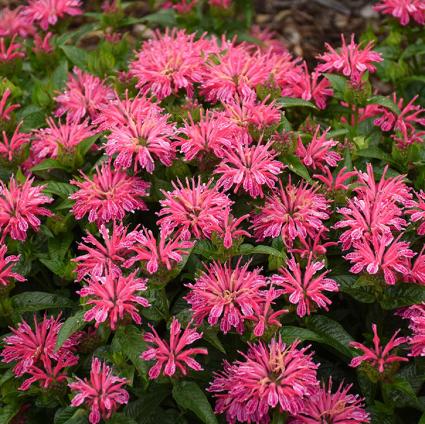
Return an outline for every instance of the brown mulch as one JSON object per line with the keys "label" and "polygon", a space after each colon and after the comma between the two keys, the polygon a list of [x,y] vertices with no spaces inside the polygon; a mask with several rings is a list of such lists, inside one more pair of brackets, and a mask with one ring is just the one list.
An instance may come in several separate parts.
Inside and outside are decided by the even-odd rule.
{"label": "brown mulch", "polygon": [[340,33],[348,37],[352,34],[359,35],[365,30],[368,24],[375,25],[379,22],[377,13],[372,10],[373,1],[367,0],[256,0],[257,13],[255,18],[258,25],[275,30],[291,51],[298,55],[305,57],[308,61],[312,61],[315,56],[323,51],[325,41],[335,46],[340,46]]}

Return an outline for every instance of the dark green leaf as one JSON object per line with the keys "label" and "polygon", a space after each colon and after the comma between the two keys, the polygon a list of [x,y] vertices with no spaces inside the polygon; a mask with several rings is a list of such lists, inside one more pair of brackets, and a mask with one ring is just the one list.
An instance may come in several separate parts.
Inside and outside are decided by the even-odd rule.
{"label": "dark green leaf", "polygon": [[288,169],[293,172],[307,181],[311,183],[313,182],[306,167],[305,166],[297,156],[290,154],[286,154],[282,159],[284,164],[288,166]]}
{"label": "dark green leaf", "polygon": [[425,301],[425,287],[420,285],[412,284],[405,284],[401,283],[393,286],[388,286],[385,291],[383,298],[380,302],[383,309],[389,310],[421,303]]}
{"label": "dark green leaf", "polygon": [[58,160],[52,159],[49,158],[44,160],[38,164],[31,168],[31,172],[46,171],[53,169],[57,169],[68,170],[68,169],[65,165],[61,164]]}
{"label": "dark green leaf", "polygon": [[173,397],[178,405],[184,410],[188,410],[192,412],[205,424],[218,424],[217,419],[204,393],[201,389],[195,382],[187,381],[176,381],[172,391]]}
{"label": "dark green leaf", "polygon": [[67,319],[63,324],[58,334],[56,345],[56,350],[58,350],[69,337],[76,332],[82,329],[88,323],[83,319],[85,311],[81,310],[75,314]]}
{"label": "dark green leaf", "polygon": [[299,107],[306,107],[316,109],[318,108],[312,103],[308,101],[302,99],[289,97],[281,97],[278,101],[284,108]]}
{"label": "dark green leaf", "polygon": [[129,403],[124,410],[124,414],[134,419],[144,419],[155,414],[158,408],[165,398],[169,395],[170,391],[169,385],[161,384],[156,384],[151,386],[148,392],[143,394],[140,398],[134,401]]}
{"label": "dark green leaf", "polygon": [[87,416],[88,418],[88,412],[81,408],[77,409],[73,407],[66,407],[57,411],[54,417],[54,424],[88,424]]}
{"label": "dark green leaf", "polygon": [[52,181],[48,181],[46,186],[43,191],[48,194],[53,194],[58,196],[62,198],[63,199],[68,199],[69,196],[77,190],[78,189],[74,186],[70,184],[62,182]]}
{"label": "dark green leaf", "polygon": [[367,101],[368,104],[377,104],[382,106],[388,109],[398,115],[400,114],[400,110],[397,104],[394,103],[390,98],[383,96],[377,96],[370,97]]}
{"label": "dark green leaf", "polygon": [[28,291],[28,292],[21,293],[16,295],[11,298],[12,302],[15,312],[19,313],[28,312],[32,312],[47,309],[53,309],[70,308],[76,305],[72,302],[69,298],[54,294],[42,292],[32,292]]}
{"label": "dark green leaf", "polygon": [[68,59],[70,60],[73,65],[75,65],[81,69],[85,70],[87,66],[88,59],[88,55],[86,51],[82,49],[75,46],[64,45],[60,46],[60,47],[63,51]]}

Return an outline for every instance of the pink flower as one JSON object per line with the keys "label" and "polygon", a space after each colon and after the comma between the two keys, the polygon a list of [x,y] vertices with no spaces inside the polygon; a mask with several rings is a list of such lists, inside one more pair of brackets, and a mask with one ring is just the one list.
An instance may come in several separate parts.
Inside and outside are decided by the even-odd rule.
{"label": "pink flower", "polygon": [[161,6],[166,9],[167,9],[171,8],[177,11],[178,13],[183,14],[188,13],[196,6],[197,2],[197,0],[168,0]]}
{"label": "pink flower", "polygon": [[421,357],[425,356],[425,306],[423,303],[418,305],[413,305],[405,309],[401,312],[397,313],[397,315],[400,315],[404,318],[410,320],[409,328],[412,332],[412,336],[408,337],[407,340],[411,350],[410,356],[415,356],[413,357],[421,356]]}
{"label": "pink flower", "polygon": [[54,48],[51,44],[51,38],[53,37],[53,33],[51,32],[47,32],[42,38],[37,32],[34,36],[34,47],[31,49],[36,53],[49,54],[53,52]]}
{"label": "pink flower", "polygon": [[26,179],[23,184],[17,183],[13,176],[10,179],[8,187],[0,180],[0,228],[3,234],[0,240],[2,242],[9,233],[13,240],[25,241],[27,237],[27,232],[30,227],[35,231],[39,231],[41,223],[39,216],[52,216],[53,213],[41,205],[53,202],[53,199],[43,194],[42,192],[45,186],[41,185],[37,186],[33,186],[33,179]]}
{"label": "pink flower", "polygon": [[418,96],[413,97],[404,107],[404,99],[402,98],[397,99],[396,95],[394,92],[392,99],[400,111],[398,114],[391,111],[382,106],[378,106],[375,110],[375,115],[382,113],[382,115],[374,120],[374,124],[380,127],[383,132],[394,131],[395,133],[392,137],[400,148],[405,148],[411,144],[416,143],[422,143],[425,131],[418,131],[415,125],[423,127],[425,126],[425,109],[418,105],[413,104],[417,100]]}
{"label": "pink flower", "polygon": [[158,271],[160,265],[165,266],[168,271],[172,269],[174,264],[183,261],[183,255],[188,254],[188,250],[193,247],[193,242],[182,240],[182,235],[178,234],[170,237],[170,235],[163,231],[160,232],[158,242],[151,230],[144,228],[140,231],[134,232],[134,238],[135,242],[130,249],[137,254],[126,261],[125,266],[130,268],[136,261],[146,262],[146,268],[149,273],[152,274]]}
{"label": "pink flower", "polygon": [[266,286],[266,280],[260,273],[261,269],[257,268],[252,271],[248,271],[249,262],[242,266],[239,260],[234,270],[229,263],[223,265],[217,262],[212,262],[203,272],[194,284],[186,284],[190,291],[185,298],[191,306],[195,322],[199,325],[207,316],[209,325],[216,325],[220,320],[220,330],[226,334],[234,327],[238,333],[242,334],[244,329],[244,317],[255,315],[259,310],[262,299],[260,290]]}
{"label": "pink flower", "polygon": [[224,149],[232,147],[233,135],[236,130],[234,125],[219,112],[212,112],[208,110],[204,113],[201,108],[200,115],[200,120],[196,123],[189,113],[189,121],[184,120],[184,126],[178,130],[184,137],[178,136],[175,144],[180,147],[181,153],[184,154],[186,160],[190,161],[196,158],[199,160],[204,159],[205,155],[212,154],[218,157],[222,157]]}
{"label": "pink flower", "polygon": [[0,157],[10,162],[11,162],[15,159],[20,157],[22,153],[23,146],[27,145],[30,141],[30,134],[24,133],[19,132],[22,122],[20,122],[15,128],[13,135],[9,139],[5,131],[2,130],[3,140],[0,139]]}
{"label": "pink flower", "polygon": [[57,117],[66,114],[72,120],[79,121],[87,116],[94,120],[98,115],[100,110],[109,104],[115,97],[113,90],[107,86],[101,79],[88,73],[82,71],[75,66],[73,70],[74,75],[70,74],[66,86],[66,90],[55,99],[59,106],[56,112]]}
{"label": "pink flower", "polygon": [[0,37],[0,62],[9,62],[19,58],[23,58],[26,54],[20,50],[23,46],[19,43],[15,43],[16,34],[11,39],[8,46],[6,46],[5,38]]}
{"label": "pink flower", "polygon": [[170,377],[174,375],[178,369],[183,375],[187,375],[187,367],[197,371],[203,370],[200,364],[194,359],[194,355],[207,355],[208,351],[204,348],[185,348],[202,338],[202,334],[191,328],[191,321],[187,326],[182,333],[181,325],[174,316],[170,328],[170,338],[169,342],[160,338],[154,327],[150,323],[151,332],[144,333],[144,340],[152,346],[142,353],[141,358],[146,361],[156,360],[156,364],[149,369],[149,379],[156,379],[161,374]]}
{"label": "pink flower", "polygon": [[357,172],[359,186],[354,189],[357,195],[349,200],[347,206],[336,210],[344,217],[333,226],[337,229],[348,228],[340,235],[340,241],[344,250],[349,249],[354,242],[363,238],[369,240],[373,234],[385,236],[389,242],[393,237],[391,232],[395,230],[400,231],[407,225],[406,221],[402,218],[403,210],[399,204],[404,205],[410,204],[411,197],[410,190],[404,182],[404,176],[400,175],[396,177],[386,178],[387,167],[385,168],[380,181],[376,184],[372,164],[367,164],[367,173]]}
{"label": "pink flower", "polygon": [[326,107],[328,97],[332,96],[333,92],[329,80],[322,76],[321,73],[316,71],[309,73],[306,63],[304,61],[303,64],[296,69],[299,71],[289,73],[286,79],[286,83],[282,88],[282,95],[285,96],[299,98],[308,101],[313,100],[319,109],[325,109]]}
{"label": "pink flower", "polygon": [[210,222],[209,224],[208,233],[216,234],[223,239],[223,245],[226,249],[230,249],[233,245],[234,240],[245,236],[250,237],[251,235],[246,231],[242,229],[238,228],[242,222],[248,218],[249,214],[244,215],[238,218],[233,217],[230,213],[230,208],[227,208],[224,214],[223,218],[223,222]]}
{"label": "pink flower", "polygon": [[277,176],[281,173],[284,166],[280,161],[275,160],[277,155],[271,148],[273,141],[270,141],[263,145],[261,141],[256,144],[251,144],[252,141],[249,135],[245,133],[241,133],[241,137],[235,141],[235,145],[234,150],[224,150],[222,162],[214,169],[214,174],[221,174],[217,184],[217,188],[222,188],[226,191],[230,190],[234,185],[233,193],[237,193],[241,187],[253,198],[264,197],[263,187],[264,185],[271,189],[275,186],[276,181],[278,180]]}
{"label": "pink flower", "polygon": [[425,25],[425,3],[421,0],[379,0],[381,1],[373,6],[375,10],[384,14],[391,15],[400,21],[401,25],[405,26],[405,25],[409,24],[411,18],[417,23],[421,25]]}
{"label": "pink flower", "polygon": [[348,393],[353,385],[348,385],[344,387],[342,382],[334,393],[332,393],[332,380],[330,379],[327,387],[323,384],[313,395],[305,400],[301,411],[293,418],[289,420],[289,424],[318,424],[324,422],[346,424],[350,424],[371,423],[369,414],[365,411],[363,401],[358,395],[352,395]]}
{"label": "pink flower", "polygon": [[150,184],[135,176],[129,176],[124,171],[118,170],[113,170],[110,163],[105,162],[99,167],[97,167],[92,179],[82,172],[83,181],[71,180],[71,184],[76,186],[80,189],[69,197],[76,202],[71,210],[78,221],[88,214],[88,222],[95,222],[99,225],[116,219],[121,220],[125,217],[126,213],[138,210],[147,210],[147,207],[142,198],[148,194]]}
{"label": "pink flower", "polygon": [[173,29],[172,31],[166,31],[165,34],[156,33],[154,38],[143,43],[142,49],[138,54],[136,60],[130,64],[130,75],[134,77],[138,80],[136,86],[144,93],[150,92],[160,100],[164,99],[172,94],[177,94],[182,88],[186,92],[188,96],[192,96],[194,91],[194,83],[199,77],[203,63],[202,40],[196,41],[195,34],[186,34],[185,31]]}
{"label": "pink flower", "polygon": [[201,183],[200,176],[197,181],[193,178],[190,180],[186,179],[186,183],[185,187],[178,179],[177,183],[173,182],[174,191],[168,192],[162,191],[165,199],[160,201],[162,209],[157,213],[161,217],[158,221],[162,231],[170,232],[176,228],[182,231],[185,239],[189,238],[192,235],[198,238],[210,236],[210,229],[212,225],[224,222],[225,214],[226,209],[230,207],[232,203],[230,199],[224,194],[219,192],[216,187],[210,188],[212,180],[207,183]]}
{"label": "pink flower", "polygon": [[10,37],[16,35],[18,35],[24,38],[28,36],[33,34],[35,30],[31,24],[26,20],[22,13],[23,8],[19,6],[12,10],[6,7],[0,11],[0,37]]}
{"label": "pink flower", "polygon": [[267,64],[266,57],[259,53],[251,55],[247,49],[243,45],[238,46],[230,45],[224,54],[218,57],[213,57],[207,61],[205,73],[202,75],[201,90],[208,102],[216,102],[220,101],[224,103],[233,102],[238,95],[241,99],[248,99],[256,96],[255,89],[257,86],[265,83],[269,77],[270,73],[270,68]]}
{"label": "pink flower", "polygon": [[317,275],[317,272],[324,268],[324,262],[318,261],[312,261],[312,253],[310,253],[304,272],[302,272],[300,264],[296,262],[293,257],[287,260],[287,267],[284,267],[279,270],[279,275],[273,275],[272,282],[283,289],[283,293],[289,295],[289,302],[297,306],[297,315],[303,317],[310,314],[313,303],[327,311],[329,306],[332,302],[323,292],[339,292],[339,285],[332,279],[327,277],[329,270]]}
{"label": "pink flower", "polygon": [[103,225],[100,226],[99,231],[103,239],[102,243],[94,237],[91,233],[87,232],[87,236],[82,238],[84,243],[78,243],[78,250],[86,253],[71,260],[77,263],[76,271],[77,275],[77,281],[81,281],[86,276],[102,277],[108,274],[117,277],[122,274],[121,268],[131,252],[130,247],[135,243],[134,232],[127,233],[128,229],[121,224],[117,224],[114,222],[111,235],[109,230]]}
{"label": "pink flower", "polygon": [[226,9],[230,7],[232,3],[232,0],[208,0],[209,5],[212,6]]}
{"label": "pink flower", "polygon": [[327,248],[331,246],[335,246],[339,243],[326,241],[327,237],[327,232],[330,230],[326,227],[324,227],[312,238],[308,236],[305,238],[300,238],[301,246],[297,248],[293,247],[288,249],[289,253],[293,254],[297,253],[303,258],[308,257],[311,253],[314,259],[319,256],[326,255]]}
{"label": "pink flower", "polygon": [[13,264],[19,261],[21,255],[10,255],[6,257],[7,247],[6,245],[0,243],[0,285],[5,286],[12,284],[11,278],[17,281],[22,282],[26,281],[26,278],[19,274],[13,271]]}
{"label": "pink flower", "polygon": [[62,345],[60,349],[56,350],[56,343],[58,334],[62,326],[59,315],[57,318],[44,316],[42,322],[38,322],[34,314],[34,329],[24,320],[19,324],[17,328],[11,328],[12,335],[5,337],[4,342],[5,346],[1,354],[3,363],[17,362],[13,370],[16,376],[20,376],[27,372],[37,362],[46,358],[57,360],[61,358],[75,358],[74,352],[79,341],[80,334],[76,333],[65,341]]}
{"label": "pink flower", "polygon": [[118,321],[124,319],[127,315],[137,324],[141,324],[141,317],[139,313],[137,305],[142,305],[145,309],[151,305],[145,298],[138,296],[138,292],[147,290],[146,279],[136,278],[137,270],[128,276],[107,274],[101,277],[92,276],[89,280],[85,280],[88,284],[79,291],[80,297],[88,297],[86,304],[93,307],[84,314],[84,320],[88,322],[95,320],[95,326],[96,328],[102,323],[109,320],[109,325],[112,330],[116,330]]}
{"label": "pink flower", "polygon": [[64,155],[73,155],[76,151],[77,146],[88,138],[94,135],[95,133],[92,127],[85,121],[80,123],[69,121],[62,123],[56,124],[52,118],[48,118],[47,121],[48,127],[36,131],[34,139],[31,146],[31,149],[35,157],[39,160],[47,158],[56,158],[61,157]]}
{"label": "pink flower", "polygon": [[425,285],[425,259],[424,250],[425,248],[422,248],[421,252],[419,254],[416,258],[411,267],[409,276],[408,281],[412,281],[418,284]]}
{"label": "pink flower", "polygon": [[288,346],[280,340],[273,338],[268,346],[264,343],[250,344],[247,354],[243,354],[243,359],[232,363],[224,362],[224,371],[216,373],[209,389],[217,399],[215,410],[217,414],[225,413],[228,422],[266,423],[270,421],[269,412],[277,407],[280,411],[295,414],[302,410],[306,399],[316,393],[318,384],[316,374],[318,366],[312,360],[312,353],[305,353],[309,347],[298,349],[299,340]]}
{"label": "pink flower", "polygon": [[47,356],[43,356],[38,363],[30,366],[25,372],[31,376],[25,380],[19,388],[19,390],[25,391],[29,389],[31,385],[38,381],[40,385],[40,387],[45,389],[51,386],[66,382],[68,377],[66,368],[76,365],[78,362],[78,356],[71,356],[64,354],[59,356],[55,361]]}
{"label": "pink flower", "polygon": [[22,14],[32,23],[37,22],[44,31],[46,31],[50,25],[55,25],[58,21],[66,15],[74,16],[81,15],[83,12],[81,8],[81,0],[28,0],[28,5],[24,7]]}
{"label": "pink flower", "polygon": [[[252,25],[250,31],[250,35],[262,42],[261,43],[260,48],[263,51],[268,51],[278,55],[283,54],[288,52],[287,48],[283,41],[277,38],[278,34],[268,28],[262,28],[258,25]],[[253,49],[258,49],[258,44],[253,44]]]}
{"label": "pink flower", "polygon": [[326,175],[314,174],[312,177],[322,182],[326,187],[330,191],[344,190],[344,191],[348,190],[348,186],[345,182],[358,174],[354,171],[347,171],[346,166],[340,169],[335,177],[332,174],[328,166],[325,165],[322,170],[326,173]]}
{"label": "pink flower", "polygon": [[417,201],[412,200],[407,203],[407,205],[409,208],[406,212],[410,217],[411,221],[415,223],[420,221],[420,225],[417,229],[417,235],[425,235],[425,192],[421,191],[416,193]]}
{"label": "pink flower", "polygon": [[409,242],[400,241],[401,234],[394,241],[386,235],[381,236],[374,235],[368,240],[362,239],[356,240],[353,244],[354,250],[350,253],[343,257],[353,264],[349,271],[356,274],[361,272],[365,269],[368,274],[374,275],[379,271],[383,272],[384,278],[387,284],[394,285],[397,280],[397,274],[405,275],[409,275],[409,261],[415,254],[410,248]]}
{"label": "pink flower", "polygon": [[323,171],[327,166],[336,167],[342,158],[339,154],[331,150],[334,147],[338,145],[338,141],[332,140],[327,140],[327,136],[330,129],[325,130],[319,137],[320,126],[317,126],[312,139],[307,146],[304,145],[299,135],[298,142],[296,151],[296,155],[300,158],[305,165],[315,170],[319,169]]}
{"label": "pink flower", "polygon": [[106,363],[102,363],[98,358],[93,358],[91,366],[90,379],[85,378],[81,379],[77,377],[75,382],[68,384],[72,391],[78,392],[71,402],[71,406],[77,407],[85,403],[90,409],[89,420],[91,424],[98,424],[102,418],[106,420],[110,418],[113,413],[117,410],[119,405],[127,404],[129,399],[129,394],[123,387],[127,382],[125,378],[121,378],[113,375],[110,367]]}
{"label": "pink flower", "polygon": [[0,120],[10,121],[10,114],[16,109],[20,107],[20,105],[18,104],[13,104],[9,106],[6,106],[6,104],[7,100],[11,93],[10,89],[8,87],[4,92],[1,99],[0,100]]}
{"label": "pink flower", "polygon": [[266,197],[266,203],[261,209],[259,214],[255,216],[253,220],[254,236],[260,241],[268,237],[276,238],[281,236],[285,244],[290,247],[296,238],[314,237],[324,226],[323,221],[329,218],[328,210],[329,208],[329,203],[323,195],[317,194],[318,187],[309,187],[307,183],[294,186],[290,179],[285,188],[279,180],[279,190]]}
{"label": "pink flower", "polygon": [[282,326],[278,318],[282,315],[290,311],[283,309],[276,311],[273,310],[272,307],[275,302],[273,302],[283,294],[283,290],[277,290],[272,286],[265,291],[261,291],[261,295],[263,299],[258,311],[253,315],[249,315],[243,318],[246,320],[252,321],[256,323],[253,330],[253,334],[257,337],[262,337],[266,330],[268,328],[273,326],[278,327]]}
{"label": "pink flower", "polygon": [[358,356],[353,358],[350,363],[350,367],[358,367],[362,362],[366,362],[379,371],[379,373],[383,373],[387,365],[396,362],[408,361],[408,359],[401,356],[391,355],[391,351],[400,345],[406,343],[406,338],[397,336],[400,330],[397,330],[393,335],[384,348],[382,345],[377,332],[377,328],[376,324],[372,324],[372,329],[374,334],[373,341],[374,347],[373,349],[369,348],[362,344],[357,342],[351,342],[350,345],[356,349],[363,351],[363,355]]}
{"label": "pink flower", "polygon": [[325,53],[318,56],[318,59],[325,62],[317,67],[317,71],[325,73],[330,72],[342,73],[345,76],[349,78],[354,87],[361,85],[361,80],[365,72],[374,73],[377,68],[372,64],[374,63],[383,61],[381,54],[372,50],[373,42],[370,42],[366,45],[364,47],[355,43],[353,34],[349,45],[347,45],[344,36],[341,36],[342,44],[340,52],[337,51],[327,43],[325,44],[328,51]]}

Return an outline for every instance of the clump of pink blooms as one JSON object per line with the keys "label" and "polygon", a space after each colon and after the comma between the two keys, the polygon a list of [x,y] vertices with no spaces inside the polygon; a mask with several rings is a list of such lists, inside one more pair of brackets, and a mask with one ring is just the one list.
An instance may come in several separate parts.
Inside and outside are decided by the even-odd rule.
{"label": "clump of pink blooms", "polygon": [[269,412],[274,409],[294,415],[303,410],[304,402],[319,390],[316,372],[318,365],[312,361],[312,353],[307,353],[308,348],[299,348],[299,341],[287,346],[279,339],[273,338],[268,346],[263,342],[249,345],[247,354],[242,354],[243,358],[232,363],[224,362],[224,370],[216,373],[209,389],[217,399],[215,410],[216,414],[226,414],[227,422],[268,422]]}
{"label": "clump of pink blooms", "polygon": [[200,363],[194,357],[197,355],[207,355],[208,351],[204,348],[187,347],[202,338],[202,334],[191,327],[191,321],[183,331],[180,322],[173,316],[170,328],[170,334],[169,341],[162,339],[158,334],[154,327],[150,324],[151,332],[144,333],[144,339],[150,346],[147,350],[142,353],[141,358],[146,361],[154,360],[155,364],[149,369],[149,378],[154,379],[158,378],[160,374],[170,377],[174,376],[178,371],[183,375],[187,375],[187,368],[197,371],[201,371],[203,369]]}
{"label": "clump of pink blooms", "polygon": [[418,24],[425,25],[425,3],[421,0],[381,0],[376,4],[374,5],[374,9],[379,12],[387,15],[391,15],[399,21],[401,25],[405,26],[409,24],[412,19]]}
{"label": "clump of pink blooms", "polygon": [[398,315],[400,315],[404,318],[409,320],[409,328],[413,334],[406,339],[409,345],[411,350],[410,355],[414,357],[419,357],[425,356],[425,305],[423,304],[413,305],[399,312]]}
{"label": "clump of pink blooms", "polygon": [[7,121],[9,121],[11,117],[11,113],[16,109],[20,107],[20,105],[18,104],[12,104],[8,106],[7,103],[9,96],[10,98],[11,92],[9,88],[7,88],[3,93],[1,98],[0,101],[0,120]]}
{"label": "clump of pink blooms", "polygon": [[16,240],[25,241],[27,237],[27,232],[30,228],[37,232],[40,228],[41,224],[40,216],[50,217],[54,214],[43,205],[53,202],[52,198],[44,194],[42,185],[37,186],[33,185],[34,179],[27,179],[21,184],[16,181],[12,176],[7,187],[1,180],[0,183],[0,229],[2,233],[0,241],[4,241],[8,233],[12,239]]}
{"label": "clump of pink blooms", "polygon": [[241,265],[239,260],[234,269],[230,263],[221,264],[213,261],[203,272],[194,284],[186,284],[190,291],[185,299],[191,306],[195,322],[200,325],[204,318],[208,318],[208,324],[213,325],[220,323],[220,330],[225,334],[229,332],[232,327],[239,333],[243,333],[244,327],[244,317],[256,315],[262,302],[261,289],[266,288],[266,278],[260,274],[261,269],[248,270],[249,263]]}
{"label": "clump of pink blooms", "polygon": [[129,400],[129,394],[123,387],[128,381],[124,378],[118,377],[113,374],[110,366],[95,357],[92,360],[90,375],[90,379],[77,377],[75,381],[69,384],[70,389],[76,393],[71,402],[72,406],[77,407],[84,404],[90,408],[89,420],[91,424],[98,424],[102,419],[108,420],[114,412],[118,409],[119,405],[127,404]]}
{"label": "clump of pink blooms", "polygon": [[13,271],[14,264],[20,260],[20,255],[12,255],[6,256],[7,250],[7,246],[0,243],[0,286],[4,286],[6,287],[13,283],[11,282],[15,280],[19,282],[23,282],[27,279],[18,273]]}
{"label": "clump of pink blooms", "polygon": [[82,181],[72,180],[70,183],[78,187],[78,191],[70,195],[70,199],[75,200],[72,212],[78,221],[88,214],[88,221],[100,224],[109,222],[115,220],[122,220],[127,213],[139,210],[147,210],[147,207],[142,198],[148,195],[150,184],[135,176],[131,176],[120,170],[114,170],[109,162],[104,162],[101,166],[96,168],[95,173],[91,178],[81,172]]}
{"label": "clump of pink blooms", "polygon": [[390,352],[407,341],[405,337],[397,337],[399,330],[394,333],[391,338],[385,346],[382,345],[377,330],[376,324],[372,324],[372,328],[374,336],[373,339],[373,348],[370,348],[359,342],[351,342],[350,346],[363,352],[362,355],[354,357],[350,362],[350,366],[355,367],[360,366],[364,361],[374,368],[380,373],[384,373],[385,369],[391,364],[399,362],[404,362],[408,361],[408,358],[399,356]]}
{"label": "clump of pink blooms", "polygon": [[3,61],[3,63],[11,62],[17,59],[25,57],[25,53],[21,50],[23,46],[20,42],[15,42],[16,37],[14,35],[6,45],[6,40],[4,37],[0,37],[0,65]]}
{"label": "clump of pink blooms", "polygon": [[2,130],[2,139],[0,139],[0,157],[7,161],[12,162],[16,158],[20,157],[22,153],[23,148],[30,143],[30,134],[26,133],[20,132],[20,128],[22,123],[19,123],[16,127],[11,137],[8,137],[6,132]]}
{"label": "clump of pink blooms", "polygon": [[357,395],[348,394],[352,385],[344,386],[342,382],[334,393],[332,390],[332,380],[330,379],[328,385],[322,384],[318,390],[310,397],[305,400],[303,404],[303,409],[293,418],[289,420],[289,424],[313,424],[325,422],[334,423],[349,424],[370,423],[370,417],[364,408],[363,400]]}

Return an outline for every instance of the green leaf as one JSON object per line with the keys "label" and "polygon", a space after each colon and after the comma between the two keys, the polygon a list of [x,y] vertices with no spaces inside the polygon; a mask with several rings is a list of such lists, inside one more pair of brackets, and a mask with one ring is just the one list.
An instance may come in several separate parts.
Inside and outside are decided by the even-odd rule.
{"label": "green leaf", "polygon": [[63,51],[66,56],[71,62],[74,66],[75,65],[81,69],[86,70],[88,59],[88,53],[84,50],[75,46],[62,45],[60,47]]}
{"label": "green leaf", "polygon": [[218,350],[226,355],[226,351],[218,336],[218,332],[215,328],[207,327],[203,332],[203,338]]}
{"label": "green leaf", "polygon": [[329,81],[335,93],[335,94],[339,94],[343,96],[348,87],[348,80],[344,77],[340,75],[326,73],[325,76]]}
{"label": "green leaf", "polygon": [[51,85],[53,90],[61,90],[64,86],[68,78],[68,64],[66,60],[64,60],[59,64],[52,74],[50,79],[51,81]]}
{"label": "green leaf", "polygon": [[282,157],[282,159],[283,163],[287,165],[289,170],[293,172],[304,179],[310,183],[314,183],[313,182],[306,167],[305,166],[298,157],[292,154],[287,154]]}
{"label": "green leaf", "polygon": [[400,114],[400,110],[397,104],[394,103],[390,98],[383,96],[377,96],[379,95],[371,97],[367,100],[367,104],[377,104],[382,106],[388,109],[394,113],[398,115]]}
{"label": "green leaf", "polygon": [[80,310],[72,316],[67,319],[66,320],[61,327],[60,331],[59,331],[56,343],[55,349],[58,350],[69,337],[76,332],[84,328],[87,324],[83,317],[86,311]]}
{"label": "green leaf", "polygon": [[201,389],[195,382],[187,381],[176,381],[173,387],[172,395],[178,405],[184,410],[188,410],[192,412],[205,424],[218,424],[217,419],[204,393]]}
{"label": "green leaf", "polygon": [[102,134],[102,132],[95,134],[92,136],[85,139],[80,143],[79,144],[77,148],[77,155],[79,155],[79,157],[83,158],[99,138]]}
{"label": "green leaf", "polygon": [[12,304],[14,308],[16,313],[31,312],[47,309],[54,309],[71,308],[75,306],[75,305],[69,298],[54,294],[42,292],[32,292],[28,291],[28,292],[21,293],[16,295],[11,298]]}
{"label": "green leaf", "polygon": [[135,420],[130,417],[127,416],[122,413],[116,413],[106,422],[109,424],[138,424]]}
{"label": "green leaf", "polygon": [[263,254],[277,257],[283,260],[287,258],[285,252],[277,250],[276,248],[270,246],[264,245],[260,245],[254,246],[250,244],[242,244],[240,247],[239,253],[242,255]]}
{"label": "green leaf", "polygon": [[363,286],[356,286],[356,282],[359,281],[357,277],[351,274],[345,275],[333,275],[333,279],[340,285],[340,290],[345,293],[349,294],[351,296],[356,300],[363,303],[374,303],[376,300],[376,296],[372,288]]}
{"label": "green leaf", "polygon": [[425,287],[411,283],[402,283],[392,286],[388,286],[384,292],[383,299],[379,301],[381,306],[383,309],[389,310],[421,303],[425,301]]}
{"label": "green leaf", "polygon": [[146,350],[147,346],[143,339],[143,334],[136,326],[132,325],[120,326],[117,330],[114,337],[114,342],[119,346],[120,350],[134,365],[141,376],[146,379],[147,374],[149,367],[148,363],[140,358],[141,353]]}
{"label": "green leaf", "polygon": [[0,424],[9,424],[18,412],[19,412],[20,406],[19,404],[10,404],[8,405],[2,406],[0,410]]}
{"label": "green leaf", "polygon": [[163,288],[155,287],[151,287],[144,293],[144,297],[148,300],[151,306],[148,308],[143,308],[142,312],[143,316],[150,320],[156,321],[167,320],[169,315],[169,302],[165,291]]}
{"label": "green leaf", "polygon": [[57,169],[68,170],[68,169],[65,165],[61,164],[58,160],[52,159],[49,158],[44,160],[38,164],[31,168],[31,172],[46,171],[53,169]]}
{"label": "green leaf", "polygon": [[278,101],[284,108],[299,107],[306,107],[316,109],[318,108],[312,103],[308,101],[302,99],[290,97],[281,97]]}
{"label": "green leaf", "polygon": [[355,154],[361,157],[364,157],[370,159],[372,158],[381,160],[385,162],[392,163],[394,162],[389,154],[388,154],[376,146],[370,146],[366,148],[356,151]]}
{"label": "green leaf", "polygon": [[56,413],[54,417],[54,424],[88,424],[87,416],[88,418],[88,412],[82,408],[77,409],[74,407],[66,407],[62,409],[59,409]]}
{"label": "green leaf", "polygon": [[165,398],[169,395],[170,389],[169,385],[163,384],[157,384],[150,386],[149,391],[136,400],[130,403],[125,407],[124,411],[125,415],[130,417],[134,419],[145,419],[155,414],[158,408]]}
{"label": "green leaf", "polygon": [[58,196],[62,198],[63,199],[68,199],[70,195],[76,191],[77,189],[76,187],[70,184],[62,182],[52,181],[48,181],[46,186],[43,191],[48,194],[53,194]]}
{"label": "green leaf", "polygon": [[419,420],[418,424],[425,424],[425,413],[423,413]]}

